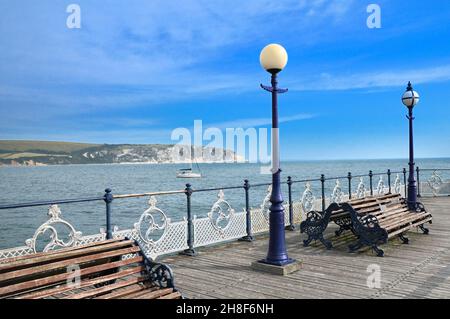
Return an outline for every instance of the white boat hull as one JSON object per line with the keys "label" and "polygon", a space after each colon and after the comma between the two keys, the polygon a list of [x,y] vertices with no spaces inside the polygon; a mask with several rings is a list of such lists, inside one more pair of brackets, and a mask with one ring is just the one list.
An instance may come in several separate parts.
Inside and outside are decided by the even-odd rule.
{"label": "white boat hull", "polygon": [[200,178],[202,177],[201,174],[197,173],[188,172],[186,173],[179,173],[177,174],[177,178]]}

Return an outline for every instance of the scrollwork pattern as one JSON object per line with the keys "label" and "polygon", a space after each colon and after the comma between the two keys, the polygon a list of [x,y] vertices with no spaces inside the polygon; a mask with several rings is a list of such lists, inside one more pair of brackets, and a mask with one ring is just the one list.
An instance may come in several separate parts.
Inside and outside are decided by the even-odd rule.
{"label": "scrollwork pattern", "polygon": [[437,196],[440,188],[443,183],[443,181],[441,177],[438,173],[437,171],[433,171],[433,172],[430,178],[427,182],[431,190],[432,190],[433,196]]}
{"label": "scrollwork pattern", "polygon": [[315,198],[311,189],[311,187],[310,183],[306,183],[304,192],[303,193],[301,200],[301,204],[304,212],[309,212],[313,209],[315,200]]}
{"label": "scrollwork pattern", "polygon": [[360,181],[357,188],[356,197],[359,199],[361,199],[365,197],[366,192],[366,188],[365,186],[363,177],[360,177]]}
{"label": "scrollwork pattern", "polygon": [[399,194],[400,192],[401,194],[401,181],[399,173],[398,175],[397,173],[396,178],[394,184],[394,192]]}
{"label": "scrollwork pattern", "polygon": [[261,210],[266,221],[269,221],[270,211],[271,204],[270,199],[272,191],[272,185],[270,185],[267,190],[267,193],[261,205]]}
{"label": "scrollwork pattern", "polygon": [[[151,246],[153,246],[164,237],[167,229],[167,226],[170,221],[164,212],[156,206],[157,200],[155,196],[151,196],[148,202],[149,207],[140,217],[139,221],[134,224],[134,228],[142,241]],[[162,231],[162,234],[156,234],[155,231]]]}
{"label": "scrollwork pattern", "polygon": [[382,176],[381,175],[379,181],[377,185],[376,192],[379,195],[383,195],[384,193],[384,181]]}
{"label": "scrollwork pattern", "polygon": [[[48,212],[49,219],[37,229],[34,235],[31,239],[26,239],[26,245],[32,249],[36,254],[37,250],[36,246],[40,237],[44,235],[45,233],[50,232],[50,242],[46,244],[42,251],[45,252],[59,248],[71,247],[77,244],[81,237],[82,233],[78,231],[69,223],[65,220],[61,218],[61,211],[58,205],[50,205]],[[66,241],[59,236],[57,227],[61,226],[67,230],[68,230],[68,240]]]}
{"label": "scrollwork pattern", "polygon": [[[208,215],[209,219],[216,230],[222,232],[229,226],[229,222],[235,211],[231,206],[225,199],[225,195],[223,191],[224,190],[220,190],[217,196],[218,200],[214,203]],[[222,223],[225,222],[225,225]]]}
{"label": "scrollwork pattern", "polygon": [[343,200],[343,194],[339,179],[338,181],[337,179],[336,182],[336,183],[332,193],[331,198],[330,198],[332,203],[341,203]]}

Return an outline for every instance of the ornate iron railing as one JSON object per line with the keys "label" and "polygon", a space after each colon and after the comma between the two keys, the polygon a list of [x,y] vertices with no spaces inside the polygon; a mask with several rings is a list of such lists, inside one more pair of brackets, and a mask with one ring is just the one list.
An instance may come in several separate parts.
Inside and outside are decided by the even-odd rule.
{"label": "ornate iron railing", "polygon": [[[30,207],[48,206],[48,220],[37,228],[31,238],[26,240],[24,246],[0,250],[0,264],[10,258],[67,247],[77,246],[112,238],[131,238],[137,240],[148,258],[152,259],[173,253],[186,251],[195,254],[195,248],[238,239],[251,241],[255,235],[269,231],[269,216],[271,183],[252,184],[247,180],[241,186],[200,189],[194,189],[189,183],[184,190],[117,195],[113,194],[110,189],[106,189],[104,196],[97,197],[1,205],[0,210]],[[294,230],[310,211],[319,210],[323,211],[333,202],[341,203],[350,199],[395,192],[406,195],[406,168],[401,171],[377,173],[370,172],[366,175],[353,175],[349,172],[347,176],[325,178],[323,174],[319,179],[293,180],[290,176],[285,183],[288,187],[288,195],[284,205],[285,209],[285,222],[287,230]],[[98,234],[84,235],[63,217],[59,205],[74,203],[97,202],[104,201],[106,208],[105,228],[101,228]],[[132,226],[122,230],[112,224],[112,206],[115,201],[124,199],[148,197],[148,204]],[[186,215],[181,221],[173,221],[158,205],[157,197],[168,195],[184,195],[186,202]],[[200,192],[217,192],[217,199],[211,205],[205,217],[198,217],[192,214],[191,197]],[[447,183],[437,173],[442,170],[417,169],[418,181],[420,172],[432,172],[428,182],[419,182],[419,194],[427,194],[426,185],[428,185],[432,195],[436,196]],[[232,190],[244,190],[243,207],[236,209],[227,201],[226,192]],[[265,195],[259,207],[251,207],[249,199],[254,189]],[[334,188],[328,193],[327,183],[334,183]],[[302,186],[300,191],[294,189],[296,184]],[[37,243],[43,241],[44,245],[38,247]]]}

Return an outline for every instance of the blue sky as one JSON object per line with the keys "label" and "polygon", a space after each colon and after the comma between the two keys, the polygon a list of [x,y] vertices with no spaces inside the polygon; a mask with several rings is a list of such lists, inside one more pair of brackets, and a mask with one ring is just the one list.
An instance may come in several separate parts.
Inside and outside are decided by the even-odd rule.
{"label": "blue sky", "polygon": [[[165,1],[10,1],[0,0],[0,139],[27,139],[108,143],[170,143],[170,132],[177,127],[192,127],[195,119],[203,120],[203,126],[267,126],[270,121],[270,97],[258,87],[261,82],[268,84],[269,76],[259,66],[259,52],[268,43],[276,42],[286,47],[290,58],[287,67],[280,75],[280,85],[291,90],[280,99],[280,116],[290,120],[281,124],[281,149],[283,159],[378,158],[402,158],[407,156],[407,122],[400,98],[410,79],[423,98],[415,110],[416,153],[418,157],[450,157],[450,109],[447,97],[450,91],[450,2],[446,0],[427,1],[403,1],[325,0],[268,1],[264,0]],[[367,5],[377,3],[382,9],[382,29],[367,29]],[[81,29],[68,29],[66,7],[73,2],[81,6]]]}

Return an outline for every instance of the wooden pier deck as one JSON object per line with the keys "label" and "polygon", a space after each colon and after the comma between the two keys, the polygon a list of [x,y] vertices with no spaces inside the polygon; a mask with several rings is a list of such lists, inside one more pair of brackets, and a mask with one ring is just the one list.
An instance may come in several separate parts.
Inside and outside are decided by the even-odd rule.
{"label": "wooden pier deck", "polygon": [[[334,238],[334,226],[327,229],[327,238],[332,239],[334,249],[327,251],[319,242],[307,248],[302,247],[299,231],[286,232],[287,243],[289,256],[302,261],[304,265],[300,271],[283,277],[254,271],[250,266],[251,262],[265,257],[267,250],[267,236],[262,236],[252,243],[240,242],[200,249],[198,257],[174,256],[163,259],[172,267],[175,275],[176,285],[187,298],[365,298],[450,298],[450,197],[420,199],[433,215],[433,225],[429,225],[430,235],[414,232],[407,233],[411,244],[403,245],[397,238],[382,246],[385,253],[385,258],[379,258],[370,250],[352,254],[347,252],[347,245],[356,239],[350,234],[344,234],[338,238]],[[381,289],[371,289],[367,287],[368,265],[379,265],[381,272]]]}

